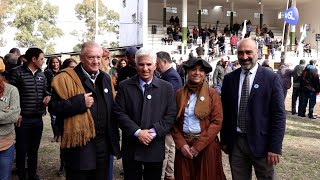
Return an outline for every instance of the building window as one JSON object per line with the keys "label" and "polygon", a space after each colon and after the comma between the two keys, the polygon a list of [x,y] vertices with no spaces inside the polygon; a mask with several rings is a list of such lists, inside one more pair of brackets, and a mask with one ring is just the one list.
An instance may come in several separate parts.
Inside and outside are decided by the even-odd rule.
{"label": "building window", "polygon": [[260,13],[254,13],[254,18],[256,19],[260,19]]}
{"label": "building window", "polygon": [[[231,16],[231,11],[227,11],[227,15],[228,17]],[[233,16],[236,17],[237,16],[237,12],[235,11],[233,11]]]}
{"label": "building window", "polygon": [[177,12],[177,7],[166,7],[166,12],[168,13],[172,13],[176,14]]}
{"label": "building window", "polygon": [[[202,15],[208,15],[208,9],[202,9],[201,12]],[[197,13],[198,15],[198,12]]]}
{"label": "building window", "polygon": [[132,23],[136,23],[137,21],[136,13],[132,14]]}

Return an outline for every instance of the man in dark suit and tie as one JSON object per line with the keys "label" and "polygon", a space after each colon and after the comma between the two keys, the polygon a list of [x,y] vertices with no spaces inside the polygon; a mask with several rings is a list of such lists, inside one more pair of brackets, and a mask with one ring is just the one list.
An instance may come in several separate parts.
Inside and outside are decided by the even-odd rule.
{"label": "man in dark suit and tie", "polygon": [[[173,88],[175,92],[180,88],[182,87],[182,81],[180,76],[176,70],[172,67],[172,61],[170,56],[168,52],[161,51],[157,53],[157,61],[156,65],[157,69],[160,73],[160,78],[172,84]],[[173,139],[171,133],[168,133],[165,138],[165,159],[163,162],[162,176],[161,179],[169,180],[173,180],[174,178],[174,171],[175,149],[175,144]]]}
{"label": "man in dark suit and tie", "polygon": [[114,109],[114,113],[117,121],[122,131],[122,158],[124,173],[124,180],[142,180],[142,176],[144,180],[161,180],[162,166],[165,155],[165,135],[169,132],[173,125],[176,115],[176,107],[175,94],[171,84],[154,76],[154,72],[156,68],[156,63],[157,55],[150,50],[142,48],[137,51],[135,59],[137,74],[131,78],[123,81],[119,84],[119,88],[116,97]]}
{"label": "man in dark suit and tie", "polygon": [[275,179],[274,166],[279,163],[282,150],[282,143],[285,131],[285,119],[286,121],[284,102],[284,98],[281,81],[278,75],[257,64],[258,52],[256,42],[248,38],[239,42],[238,49],[238,59],[241,66],[242,67],[226,75],[223,82],[221,98],[223,106],[223,124],[221,132],[221,142],[223,151],[229,154],[229,160],[233,179],[246,180],[252,178],[252,166],[254,167],[256,175],[258,179]]}

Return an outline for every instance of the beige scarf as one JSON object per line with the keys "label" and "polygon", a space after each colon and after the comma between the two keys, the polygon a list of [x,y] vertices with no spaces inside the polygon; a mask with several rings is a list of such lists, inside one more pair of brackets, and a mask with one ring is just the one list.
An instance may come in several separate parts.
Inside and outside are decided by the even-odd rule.
{"label": "beige scarf", "polygon": [[188,95],[189,92],[198,94],[197,95],[197,99],[194,111],[194,113],[200,120],[203,119],[210,114],[210,110],[209,107],[210,103],[209,92],[209,87],[206,81],[203,81],[205,82],[195,85],[194,85],[189,82],[185,85],[181,92],[177,94],[177,99],[178,111],[177,118],[179,118],[182,114],[183,109],[186,107],[188,100],[190,95]]}
{"label": "beige scarf", "polygon": [[[76,147],[84,145],[89,141],[96,136],[94,121],[90,110],[88,107],[87,112],[70,117],[64,119],[64,125],[63,136],[61,144],[61,148],[65,148]],[[82,94],[86,93],[78,76],[74,70],[70,68],[66,68],[53,78],[52,87],[62,100],[66,100],[76,95]]]}

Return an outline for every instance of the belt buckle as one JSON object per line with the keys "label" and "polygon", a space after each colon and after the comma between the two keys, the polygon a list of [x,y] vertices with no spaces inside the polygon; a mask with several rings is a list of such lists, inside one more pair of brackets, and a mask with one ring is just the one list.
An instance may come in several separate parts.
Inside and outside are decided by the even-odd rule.
{"label": "belt buckle", "polygon": [[192,141],[198,138],[199,136],[199,134],[184,134],[185,139],[188,141]]}

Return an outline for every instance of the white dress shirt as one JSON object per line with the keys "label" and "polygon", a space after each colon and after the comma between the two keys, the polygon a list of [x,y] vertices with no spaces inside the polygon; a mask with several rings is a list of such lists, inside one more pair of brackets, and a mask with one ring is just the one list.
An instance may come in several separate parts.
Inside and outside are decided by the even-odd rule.
{"label": "white dress shirt", "polygon": [[194,92],[190,97],[187,104],[186,109],[185,107],[184,117],[183,132],[187,134],[193,133],[194,134],[200,133],[201,131],[200,122],[198,118],[198,117],[195,116],[194,112],[197,99],[197,96]]}

